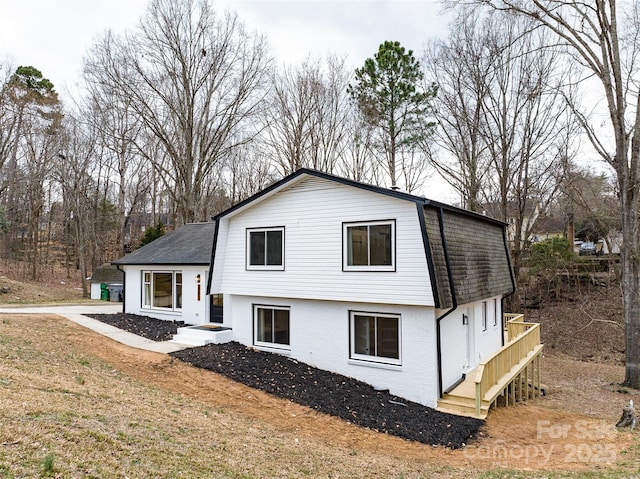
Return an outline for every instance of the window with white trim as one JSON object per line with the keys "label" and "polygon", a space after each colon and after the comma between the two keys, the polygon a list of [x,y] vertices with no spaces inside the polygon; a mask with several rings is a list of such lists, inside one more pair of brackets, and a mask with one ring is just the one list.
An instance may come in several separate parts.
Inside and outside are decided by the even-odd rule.
{"label": "window with white trim", "polygon": [[351,340],[350,351],[350,358],[366,361],[399,365],[401,364],[400,315],[382,313],[352,312],[350,314],[350,336]]}
{"label": "window with white trim", "polygon": [[487,305],[486,301],[483,301],[481,306],[482,310],[481,315],[482,313],[482,330],[485,331],[487,330]]}
{"label": "window with white trim", "polygon": [[142,307],[152,309],[182,310],[182,272],[178,271],[142,271],[143,281]]}
{"label": "window with white trim", "polygon": [[494,298],[493,301],[493,326],[497,326],[498,324],[498,306],[497,299]]}
{"label": "window with white trim", "polygon": [[290,310],[286,307],[270,306],[254,305],[254,345],[283,349],[290,349]]}
{"label": "window with white trim", "polygon": [[343,270],[348,271],[394,271],[395,267],[395,221],[377,221],[373,222],[343,223]]}
{"label": "window with white trim", "polygon": [[247,229],[246,236],[246,265],[247,269],[256,270],[284,270],[284,227],[274,227],[272,228],[257,228]]}

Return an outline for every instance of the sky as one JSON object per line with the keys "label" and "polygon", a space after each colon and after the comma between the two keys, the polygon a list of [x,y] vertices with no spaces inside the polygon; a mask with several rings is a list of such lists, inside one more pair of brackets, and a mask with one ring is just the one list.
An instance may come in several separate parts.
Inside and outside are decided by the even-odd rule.
{"label": "sky", "polygon": [[[309,56],[322,57],[329,53],[347,57],[347,64],[355,68],[362,65],[365,59],[372,56],[384,40],[396,40],[419,55],[428,39],[446,34],[446,21],[436,0],[212,0],[213,8],[218,11],[235,11],[249,30],[265,34],[277,63],[298,63]],[[31,65],[42,71],[43,75],[53,82],[62,99],[76,89],[82,70],[82,60],[89,48],[109,29],[118,32],[134,28],[145,11],[149,0],[0,0],[0,62],[16,67],[20,65]]]}
{"label": "sky", "polygon": [[[386,40],[398,41],[406,48],[412,50],[419,59],[427,41],[435,37],[444,37],[447,33],[447,21],[438,0],[212,0],[213,7],[217,12],[228,11],[236,12],[248,29],[265,35],[277,64],[298,64],[308,57],[320,58],[332,53],[346,58],[347,65],[355,69],[376,52],[380,44]],[[135,28],[146,10],[149,0],[0,0],[0,65],[9,65],[13,69],[21,65],[37,67],[53,84],[63,103],[70,103],[77,94],[81,78],[83,59],[90,48],[109,29],[116,33]],[[440,179],[423,193],[428,197],[436,199],[428,190],[435,187],[442,201],[458,201],[455,196],[441,197],[446,192],[451,193]]]}

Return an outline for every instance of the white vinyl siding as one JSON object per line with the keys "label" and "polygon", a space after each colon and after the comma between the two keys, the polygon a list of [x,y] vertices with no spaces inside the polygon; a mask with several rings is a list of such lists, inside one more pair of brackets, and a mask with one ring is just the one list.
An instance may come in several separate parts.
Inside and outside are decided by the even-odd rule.
{"label": "white vinyl siding", "polygon": [[[433,298],[417,209],[415,203],[317,178],[307,178],[248,207],[221,219],[213,281],[211,292],[260,296],[400,304],[433,306]],[[372,219],[372,211],[377,218],[395,222],[395,271],[372,273],[368,271],[343,271],[343,224],[358,223]],[[283,226],[286,231],[286,271],[247,271],[245,247],[247,228],[270,224]]]}

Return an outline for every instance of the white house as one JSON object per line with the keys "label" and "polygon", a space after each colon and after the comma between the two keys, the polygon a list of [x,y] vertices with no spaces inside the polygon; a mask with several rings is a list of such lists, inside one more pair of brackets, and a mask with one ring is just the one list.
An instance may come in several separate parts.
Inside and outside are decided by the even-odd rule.
{"label": "white house", "polygon": [[[223,300],[223,326],[232,329],[232,338],[240,343],[285,355],[320,368],[353,377],[407,399],[435,407],[441,395],[461,381],[467,372],[504,345],[502,299],[515,290],[508,252],[505,224],[490,218],[410,194],[359,183],[312,170],[302,169],[215,217],[212,263],[206,293]],[[149,266],[136,266],[136,281],[129,278],[130,263],[124,263],[127,273],[127,309],[138,312],[148,312],[140,302],[141,284]],[[160,271],[173,269],[158,265]],[[199,275],[207,268],[200,264]]]}
{"label": "white house", "polygon": [[211,304],[210,298],[205,292],[211,256],[211,246],[214,235],[215,223],[197,223],[186,225],[153,241],[112,263],[124,271],[124,291],[123,312],[148,316],[160,319],[184,321],[190,324],[208,323],[215,308]]}

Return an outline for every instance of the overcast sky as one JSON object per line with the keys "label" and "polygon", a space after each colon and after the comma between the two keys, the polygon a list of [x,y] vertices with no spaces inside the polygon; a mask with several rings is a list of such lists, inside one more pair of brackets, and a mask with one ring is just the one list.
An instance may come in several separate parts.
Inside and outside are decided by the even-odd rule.
{"label": "overcast sky", "polygon": [[[292,63],[301,61],[310,54],[317,57],[330,53],[347,56],[349,64],[355,68],[375,53],[379,44],[386,40],[398,40],[405,47],[419,53],[428,39],[434,36],[446,34],[446,20],[439,15],[441,9],[435,0],[213,0],[214,9],[236,11],[249,29],[265,34],[278,63]],[[40,69],[54,84],[64,101],[67,91],[73,88],[81,73],[82,59],[89,47],[109,28],[117,32],[134,27],[146,9],[149,0],[0,0],[0,60],[13,66],[30,65]]]}
{"label": "overcast sky", "polygon": [[[347,57],[348,65],[353,68],[361,66],[366,58],[372,57],[381,43],[386,40],[399,41],[405,48],[414,50],[419,59],[425,43],[431,38],[446,35],[447,23],[436,0],[213,0],[214,9],[235,11],[249,29],[264,34],[278,63],[299,63],[309,56],[322,57],[329,53]],[[145,11],[149,0],[0,0],[0,64],[9,64],[14,68],[23,64],[37,67],[54,85],[64,103],[69,103],[76,92],[82,70],[82,61],[88,49],[109,29],[118,32],[134,28]],[[424,193],[427,197],[453,202],[458,200],[442,179],[435,177],[425,185]]]}

